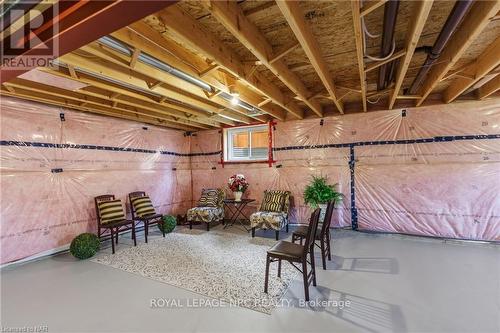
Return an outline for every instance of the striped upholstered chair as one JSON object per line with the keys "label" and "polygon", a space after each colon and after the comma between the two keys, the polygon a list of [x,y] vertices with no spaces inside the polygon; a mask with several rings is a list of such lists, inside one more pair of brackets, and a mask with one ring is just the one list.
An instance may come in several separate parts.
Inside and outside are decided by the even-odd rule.
{"label": "striped upholstered chair", "polygon": [[[161,214],[157,214],[149,197],[145,192],[140,191],[129,193],[129,198],[132,217],[133,221],[144,222],[144,228],[145,242],[148,243],[149,225],[161,223],[163,215]],[[163,237],[165,237],[165,232],[163,227],[162,230]]]}
{"label": "striped upholstered chair", "polygon": [[290,198],[291,192],[280,190],[266,190],[259,211],[250,215],[250,223],[252,230],[252,237],[255,237],[255,229],[271,229],[275,231],[277,241],[279,238],[279,231],[285,227],[288,234],[289,213],[290,205]]}
{"label": "striped upholstered chair", "polygon": [[121,200],[116,199],[114,195],[108,194],[95,197],[94,199],[95,203],[98,228],[98,237],[101,239],[109,230],[112,246],[112,253],[115,254],[115,240],[117,244],[119,232],[130,230],[132,230],[132,238],[134,241],[134,246],[136,246],[136,242],[135,225],[134,221],[126,219],[125,211],[124,211]]}
{"label": "striped upholstered chair", "polygon": [[218,188],[219,189],[203,189],[200,199],[198,202],[197,207],[192,208],[187,211],[187,220],[189,223],[191,230],[193,222],[202,222],[206,223],[207,231],[211,230],[210,229],[210,223],[223,221],[224,217],[224,202],[225,194],[222,189]]}

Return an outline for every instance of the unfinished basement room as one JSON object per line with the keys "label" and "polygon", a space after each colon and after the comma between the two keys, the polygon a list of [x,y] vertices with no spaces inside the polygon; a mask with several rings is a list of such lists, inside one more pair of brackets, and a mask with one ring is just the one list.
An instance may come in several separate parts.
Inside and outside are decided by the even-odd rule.
{"label": "unfinished basement room", "polygon": [[0,332],[140,332],[289,333],[339,332],[500,333],[500,0],[192,0],[178,1],[146,0],[0,0]]}

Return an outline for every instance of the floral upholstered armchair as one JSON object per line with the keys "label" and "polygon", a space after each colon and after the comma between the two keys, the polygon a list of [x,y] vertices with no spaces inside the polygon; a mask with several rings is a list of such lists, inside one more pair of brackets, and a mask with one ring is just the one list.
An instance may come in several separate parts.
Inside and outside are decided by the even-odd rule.
{"label": "floral upholstered armchair", "polygon": [[210,229],[210,223],[223,221],[224,217],[224,205],[223,201],[225,197],[225,192],[221,189],[203,189],[200,199],[196,207],[189,209],[187,213],[187,219],[189,223],[190,229],[192,229],[192,222],[202,222],[206,223],[207,231],[211,230]]}
{"label": "floral upholstered armchair", "polygon": [[286,232],[288,232],[289,213],[291,192],[279,190],[266,190],[259,211],[254,213],[250,217],[250,222],[252,230],[252,237],[255,237],[255,228],[264,229],[271,229],[275,230],[277,241],[279,237],[279,231],[285,227],[286,227]]}

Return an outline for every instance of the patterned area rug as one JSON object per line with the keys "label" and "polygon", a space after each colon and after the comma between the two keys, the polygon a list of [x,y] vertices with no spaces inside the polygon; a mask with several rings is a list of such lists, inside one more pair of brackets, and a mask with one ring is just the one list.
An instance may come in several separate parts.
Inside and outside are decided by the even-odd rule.
{"label": "patterned area rug", "polygon": [[277,306],[292,280],[299,277],[298,271],[286,263],[282,265],[282,278],[277,278],[277,263],[271,264],[268,295],[262,291],[264,286],[266,251],[277,242],[272,239],[257,237],[253,238],[249,235],[216,230],[208,232],[181,228],[163,238],[151,239],[148,244],[142,243],[136,247],[124,248],[113,254],[104,254],[96,256],[92,261],[146,277],[154,280],[163,282],[223,301],[230,305],[237,305],[268,314]]}

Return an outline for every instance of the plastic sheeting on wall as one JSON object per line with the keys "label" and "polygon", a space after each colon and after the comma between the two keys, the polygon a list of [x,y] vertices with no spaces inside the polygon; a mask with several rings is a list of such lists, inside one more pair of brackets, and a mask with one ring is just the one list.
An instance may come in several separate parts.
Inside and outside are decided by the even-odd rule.
{"label": "plastic sheeting on wall", "polygon": [[[163,213],[184,213],[191,203],[191,175],[189,161],[189,142],[181,132],[154,127],[108,117],[104,117],[10,98],[1,98],[1,144],[0,148],[1,166],[1,262],[5,263],[68,244],[75,235],[84,232],[96,232],[97,225],[93,197],[104,194],[115,194],[126,206],[128,212],[127,194],[141,189],[149,194],[157,211]],[[60,119],[60,112],[64,113],[65,122]],[[61,168],[63,172],[51,172]]]}
{"label": "plastic sheeting on wall", "polygon": [[258,200],[247,212],[258,210],[264,189],[286,189],[292,191],[294,198],[291,223],[307,223],[310,210],[303,203],[302,192],[312,175],[326,175],[331,183],[338,183],[338,188],[345,196],[344,202],[337,208],[332,222],[336,226],[354,226],[361,230],[392,232],[441,237],[496,241],[500,240],[500,104],[498,99],[480,102],[475,101],[428,107],[367,113],[298,121],[278,122],[274,134],[274,159],[278,162],[271,168],[262,164],[231,164],[219,165],[221,144],[219,131],[205,131],[197,133],[192,142],[192,153],[214,153],[192,158],[192,163],[195,198],[203,187],[226,187],[227,178],[234,173],[244,173],[251,185],[246,196]]}
{"label": "plastic sheeting on wall", "polygon": [[[234,173],[244,173],[251,185],[245,196],[258,199],[244,211],[247,215],[258,209],[265,189],[286,189],[293,192],[291,223],[306,223],[310,213],[302,198],[304,188],[312,175],[326,175],[346,197],[335,210],[333,226],[355,226],[360,230],[393,232],[442,237],[500,241],[500,99],[411,109],[374,112],[300,121],[278,122],[274,134],[274,159],[278,161],[271,168],[266,164],[220,164],[221,130],[201,131],[190,137],[185,137],[182,132],[157,128],[118,119],[93,115],[16,99],[1,98],[0,186],[1,190],[1,262],[5,263],[68,244],[75,235],[87,231],[96,232],[94,196],[112,192],[125,203],[129,192],[143,190],[150,195],[158,211],[164,213],[184,213],[198,198],[202,188],[215,187],[227,188],[227,179]],[[63,123],[58,116],[62,111],[66,115]],[[55,174],[52,169],[63,169]]]}

